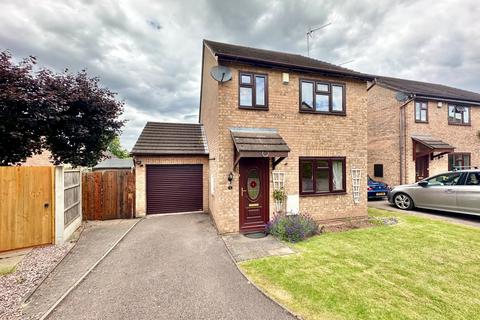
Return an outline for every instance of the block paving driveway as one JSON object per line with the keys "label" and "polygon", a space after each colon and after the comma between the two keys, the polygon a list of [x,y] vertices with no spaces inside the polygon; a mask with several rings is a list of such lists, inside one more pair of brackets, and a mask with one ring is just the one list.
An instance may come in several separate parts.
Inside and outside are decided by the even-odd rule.
{"label": "block paving driveway", "polygon": [[169,216],[152,216],[138,223],[118,245],[66,298],[47,319],[295,319],[289,313],[267,298],[245,279],[230,258],[208,215],[200,214],[188,214]]}

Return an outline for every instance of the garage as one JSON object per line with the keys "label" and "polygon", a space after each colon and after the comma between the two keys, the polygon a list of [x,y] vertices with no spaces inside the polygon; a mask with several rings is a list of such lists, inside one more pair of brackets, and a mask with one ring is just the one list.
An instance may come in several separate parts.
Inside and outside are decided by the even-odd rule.
{"label": "garage", "polygon": [[201,164],[184,164],[182,165],[147,165],[146,168],[146,203],[146,214],[152,214],[203,211],[203,169]]}
{"label": "garage", "polygon": [[202,124],[194,123],[170,123],[148,122],[140,135],[131,152],[134,158],[136,187],[135,200],[135,217],[141,217],[147,214],[161,214],[187,212],[209,212],[209,155],[205,131]]}

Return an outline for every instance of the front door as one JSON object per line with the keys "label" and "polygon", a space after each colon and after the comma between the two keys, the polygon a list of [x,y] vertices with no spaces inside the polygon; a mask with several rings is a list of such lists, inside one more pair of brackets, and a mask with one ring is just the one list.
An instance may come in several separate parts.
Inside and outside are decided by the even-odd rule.
{"label": "front door", "polygon": [[429,155],[427,155],[420,157],[416,158],[416,181],[419,181],[425,179],[429,176]]}
{"label": "front door", "polygon": [[259,231],[264,230],[266,224],[269,218],[269,165],[268,158],[243,158],[240,162],[240,232]]}

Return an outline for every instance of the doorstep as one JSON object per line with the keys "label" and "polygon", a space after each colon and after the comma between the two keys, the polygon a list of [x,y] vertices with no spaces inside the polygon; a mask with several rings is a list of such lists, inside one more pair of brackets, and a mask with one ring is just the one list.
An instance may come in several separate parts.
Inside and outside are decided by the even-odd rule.
{"label": "doorstep", "polygon": [[222,238],[227,248],[234,259],[237,263],[248,260],[261,258],[271,256],[281,256],[295,253],[295,251],[285,244],[276,239],[270,235],[263,238],[253,239],[255,238],[249,238],[241,234],[236,234],[232,235],[224,235]]}

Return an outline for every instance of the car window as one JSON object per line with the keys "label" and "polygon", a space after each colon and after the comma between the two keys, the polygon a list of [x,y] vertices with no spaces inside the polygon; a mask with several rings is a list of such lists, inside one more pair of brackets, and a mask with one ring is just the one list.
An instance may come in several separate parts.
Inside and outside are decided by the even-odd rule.
{"label": "car window", "polygon": [[428,184],[432,186],[443,186],[456,185],[461,177],[461,173],[457,172],[458,173],[448,173],[440,175],[427,179]]}
{"label": "car window", "polygon": [[474,172],[469,174],[466,181],[466,185],[473,185],[480,186],[480,172]]}

